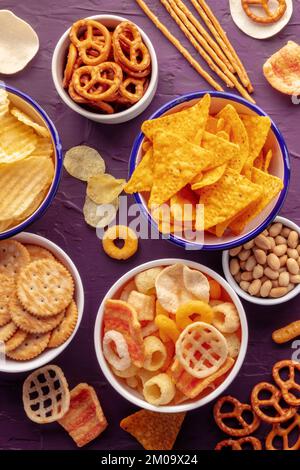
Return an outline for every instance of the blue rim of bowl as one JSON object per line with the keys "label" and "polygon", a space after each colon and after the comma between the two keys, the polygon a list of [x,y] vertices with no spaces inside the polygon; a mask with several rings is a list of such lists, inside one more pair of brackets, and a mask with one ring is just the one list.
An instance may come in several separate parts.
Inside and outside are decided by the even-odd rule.
{"label": "blue rim of bowl", "polygon": [[[163,238],[183,248],[196,250],[199,245],[199,250],[210,251],[223,250],[227,250],[243,244],[254,238],[259,234],[271,223],[281,210],[287,195],[290,181],[290,159],[288,150],[283,137],[279,129],[271,118],[271,128],[279,144],[283,156],[284,172],[284,176],[283,181],[284,187],[281,192],[276,205],[266,219],[257,227],[247,234],[231,242],[207,245],[203,244],[192,243],[179,238],[172,234]],[[227,99],[244,105],[259,115],[269,117],[261,108],[243,98],[233,94],[225,92],[211,91],[201,91],[183,95],[165,104],[149,117],[150,120],[158,118],[176,106],[183,103],[202,97],[206,94],[210,94],[210,97]],[[129,178],[135,169],[139,149],[145,136],[141,131],[134,142],[129,161]],[[144,206],[141,197],[139,193],[134,193],[135,200],[142,209],[142,213],[146,218],[150,224],[157,232],[161,234],[156,223]]]}
{"label": "blue rim of bowl", "polygon": [[25,93],[11,86],[1,83],[0,84],[0,88],[4,89],[13,94],[21,98],[33,107],[41,116],[44,120],[49,130],[55,146],[56,154],[56,165],[54,178],[51,185],[51,189],[41,205],[30,217],[17,226],[0,233],[0,240],[9,238],[21,232],[30,225],[41,217],[49,207],[55,196],[58,188],[62,173],[63,156],[62,155],[62,146],[60,138],[56,129],[52,121],[38,103]]}

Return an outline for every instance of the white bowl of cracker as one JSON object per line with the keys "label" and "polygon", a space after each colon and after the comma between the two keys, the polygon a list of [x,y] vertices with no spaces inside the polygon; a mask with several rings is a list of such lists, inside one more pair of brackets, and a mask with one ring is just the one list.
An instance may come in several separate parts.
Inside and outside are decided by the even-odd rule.
{"label": "white bowl of cracker", "polygon": [[228,387],[238,374],[245,357],[248,341],[248,327],[244,309],[235,292],[225,280],[212,270],[196,262],[178,259],[163,259],[148,262],[133,269],[119,279],[111,288],[101,303],[95,323],[94,338],[97,360],[106,379],[121,396],[137,406],[152,411],[167,413],[185,412],[205,405],[218,397]]}
{"label": "white bowl of cracker", "polygon": [[52,361],[65,350],[75,336],[81,322],[84,308],[84,294],[82,282],[77,268],[67,254],[58,246],[52,242],[38,235],[24,232],[9,240],[0,241],[0,372],[17,373],[29,371],[40,367]]}

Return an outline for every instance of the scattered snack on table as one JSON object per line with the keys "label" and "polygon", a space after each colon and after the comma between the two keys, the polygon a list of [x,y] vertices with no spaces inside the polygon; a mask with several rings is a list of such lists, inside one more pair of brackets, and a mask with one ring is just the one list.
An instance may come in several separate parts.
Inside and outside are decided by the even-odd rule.
{"label": "scattered snack on table", "polygon": [[256,438],[252,436],[248,436],[236,440],[232,439],[227,439],[220,442],[216,445],[215,450],[219,451],[222,450],[228,450],[230,449],[234,451],[253,450],[262,450],[262,445],[260,441]]}
{"label": "scattered snack on table", "polygon": [[18,361],[26,361],[35,358],[48,348],[58,347],[70,337],[76,327],[78,316],[77,306],[74,300],[74,280],[69,272],[54,255],[39,245],[23,244],[15,240],[0,241],[0,340],[4,342],[4,351],[8,358]]}
{"label": "scattered snack on table", "polygon": [[[276,11],[272,10],[269,4],[271,3],[270,0],[242,0],[242,5],[245,12],[251,20],[258,23],[267,24],[274,23],[278,21],[283,16],[286,11],[287,5],[285,0],[276,0],[278,5]],[[254,12],[258,7],[262,7],[261,8],[263,15],[258,15]]]}
{"label": "scattered snack on table", "polygon": [[[260,420],[252,410],[251,405],[242,403],[234,397],[226,396],[219,399],[215,404],[213,412],[216,423],[221,430],[227,434],[234,437],[243,437],[248,436],[258,429],[260,425]],[[246,412],[251,414],[251,421],[246,421],[243,416]],[[235,424],[227,424],[229,419]],[[226,411],[226,404],[230,410],[231,411]]]}
{"label": "scattered snack on table", "polygon": [[282,344],[292,340],[300,336],[300,320],[291,323],[273,332],[272,335],[273,340],[278,344]]}
{"label": "scattered snack on table", "polygon": [[32,215],[39,207],[47,195],[53,180],[54,175],[53,146],[48,129],[35,122],[20,110],[11,106],[8,93],[4,89],[0,89],[0,96],[0,188],[0,232],[16,226]]}
{"label": "scattered snack on table", "polygon": [[151,74],[151,56],[136,25],[128,21],[123,21],[113,29],[109,29],[99,21],[87,18],[78,21],[73,24],[69,33],[70,43],[64,74],[63,85],[73,101],[96,113],[113,114],[129,108],[141,100],[147,90]]}
{"label": "scattered snack on table", "polygon": [[268,382],[261,382],[254,387],[251,394],[251,402],[252,408],[256,415],[265,423],[272,424],[282,423],[293,417],[297,412],[297,408],[281,401],[283,397],[281,391],[274,385]]}
{"label": "scattered snack on table", "polygon": [[178,413],[174,414],[168,413],[158,413],[146,410],[141,410],[123,419],[120,423],[120,427],[137,439],[138,442],[147,450],[172,450],[181,427],[185,417],[186,413]]}
{"label": "scattered snack on table", "polygon": [[[158,407],[164,405],[180,403],[186,400],[196,400],[209,394],[223,382],[232,369],[239,354],[241,339],[241,327],[239,315],[236,307],[222,287],[214,280],[198,270],[190,268],[182,263],[148,269],[141,272],[119,289],[118,294],[105,302],[103,317],[103,331],[99,334],[104,356],[113,373],[130,387],[134,389],[149,403]],[[235,340],[227,339],[224,329],[235,336]],[[214,285],[213,298],[210,294],[210,284]]]}
{"label": "scattered snack on table", "polygon": [[[288,405],[292,406],[300,406],[300,400],[299,396],[300,386],[299,374],[300,370],[300,363],[290,360],[285,360],[279,362],[275,364],[272,371],[274,380],[279,387],[281,391],[283,398]],[[287,376],[285,378],[283,374],[287,372]]]}
{"label": "scattered snack on table", "polygon": [[[204,230],[221,238],[225,233],[241,234],[249,222],[260,214],[280,193],[284,186],[282,180],[270,173],[270,163],[273,155],[268,148],[268,138],[271,126],[271,118],[264,116],[239,114],[233,104],[228,104],[216,115],[210,115],[211,96],[207,94],[194,105],[179,111],[143,123],[142,130],[149,145],[142,159],[137,165],[124,189],[129,194],[141,192],[147,202],[151,216],[163,233],[173,233],[183,236],[186,227],[199,232]],[[206,129],[214,130],[215,135]]]}
{"label": "scattered snack on table", "polygon": [[106,428],[108,424],[95,391],[93,387],[82,382],[70,391],[70,405],[66,413],[58,421],[61,426],[68,432],[78,447],[83,447],[99,436]]}
{"label": "scattered snack on table", "polygon": [[[294,289],[300,282],[300,247],[299,234],[293,230],[279,222],[274,222],[262,233],[254,239],[242,246],[233,249],[229,251],[229,268],[231,274],[242,289],[249,294],[256,297],[269,298],[279,298],[284,296]],[[283,334],[283,340],[293,333],[291,331],[274,333],[279,342],[281,334]],[[269,193],[272,192],[272,188],[266,187]]]}
{"label": "scattered snack on table", "polygon": [[300,45],[292,41],[288,41],[287,45],[285,46],[269,58],[265,63],[263,67],[263,72],[265,77],[272,87],[284,94],[296,96],[300,94]]}
{"label": "scattered snack on table", "polygon": [[[102,241],[102,245],[104,250],[107,255],[114,259],[121,260],[126,260],[133,256],[136,252],[138,248],[138,240],[137,236],[133,230],[126,226],[119,225],[109,227],[105,232]],[[115,242],[117,240],[123,240],[125,244],[121,247],[118,247]]]}
{"label": "scattered snack on table", "polygon": [[63,417],[69,409],[70,401],[70,394],[68,384],[62,370],[58,366],[52,365],[48,365],[36,370],[28,376],[23,385],[23,401],[24,409],[29,419],[34,422],[40,424],[52,423]]}
{"label": "scattered snack on table", "polygon": [[[287,451],[300,450],[300,414],[295,414],[287,426],[286,422],[282,424],[277,424],[273,425],[272,429],[267,436],[265,444],[266,450],[283,450]],[[282,447],[278,449],[278,442],[280,442]],[[295,434],[295,430],[296,428],[297,435],[296,439],[294,438]]]}
{"label": "scattered snack on table", "polygon": [[90,147],[83,145],[73,147],[66,152],[64,158],[64,166],[66,170],[69,174],[75,178],[88,182],[90,177],[99,175],[105,173],[105,169],[106,167],[104,159],[101,156],[96,150]]}

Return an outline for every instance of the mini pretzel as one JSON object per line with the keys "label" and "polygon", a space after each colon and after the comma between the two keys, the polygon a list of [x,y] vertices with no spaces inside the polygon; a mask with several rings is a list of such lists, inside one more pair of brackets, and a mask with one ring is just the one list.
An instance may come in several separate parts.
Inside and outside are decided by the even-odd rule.
{"label": "mini pretzel", "polygon": [[252,449],[248,449],[251,450],[262,450],[262,446],[261,442],[257,438],[250,436],[242,438],[241,438],[237,440],[231,439],[224,440],[220,442],[216,445],[215,450],[230,449],[234,451],[238,451],[247,450],[243,448],[243,444],[248,443],[251,445]]}
{"label": "mini pretzel", "polygon": [[[293,417],[297,413],[297,408],[293,407],[284,408],[280,403],[282,395],[279,389],[272,384],[267,382],[263,382],[258,384],[254,387],[252,391],[251,398],[252,407],[257,416],[263,421],[267,423],[272,424],[281,423]],[[271,394],[270,398],[264,399],[260,399],[259,396],[263,391],[269,392]],[[267,414],[265,410],[268,410],[275,415]]]}
{"label": "mini pretzel", "polygon": [[[240,401],[233,397],[229,396],[226,396],[219,399],[216,403],[214,407],[214,418],[219,428],[225,433],[231,436],[236,437],[243,437],[248,436],[254,432],[260,425],[260,419],[254,413],[250,405],[241,403]],[[242,427],[234,428],[225,424],[224,420],[228,419],[236,419],[237,424]],[[251,413],[253,418],[250,424],[244,419],[243,414],[246,412]],[[224,404],[229,404],[233,407],[232,411],[227,412],[223,412],[222,408]]]}
{"label": "mini pretzel", "polygon": [[149,52],[142,40],[141,34],[136,26],[130,22],[121,22],[116,28],[113,34],[113,44],[115,60],[123,64],[131,70],[135,72],[142,72],[150,66],[151,61]]}
{"label": "mini pretzel", "polygon": [[97,110],[100,110],[107,114],[112,114],[115,112],[113,106],[112,106],[108,103],[101,101],[93,101],[87,100],[78,94],[76,92],[73,85],[73,82],[71,81],[68,88],[68,92],[73,101],[79,104],[84,104]]}
{"label": "mini pretzel", "polygon": [[[286,403],[287,403],[291,406],[300,406],[300,399],[292,391],[296,391],[300,392],[300,383],[295,382],[295,370],[300,371],[300,363],[295,362],[290,360],[285,360],[279,362],[274,365],[273,370],[273,376],[274,380],[279,387],[281,391],[283,397]],[[288,369],[288,376],[287,380],[283,380],[281,374],[284,369]]]}
{"label": "mini pretzel", "polygon": [[[141,80],[129,77],[122,82],[120,86],[119,91],[122,97],[123,97],[131,103],[135,103],[137,102],[143,97],[144,93],[144,80]],[[134,91],[130,91],[130,87],[134,89]]]}
{"label": "mini pretzel", "polygon": [[77,59],[78,55],[77,50],[74,44],[71,43],[69,49],[66,67],[65,68],[63,82],[63,88],[67,88],[72,78],[72,76]]}
{"label": "mini pretzel", "polygon": [[[88,19],[83,19],[74,23],[71,29],[69,37],[72,43],[77,47],[79,55],[86,65],[94,66],[104,62],[108,59],[111,48],[111,35],[108,29],[104,25],[97,21]],[[84,28],[85,33],[83,38],[79,35]],[[101,42],[100,37],[104,37]]]}
{"label": "mini pretzel", "polygon": [[[123,78],[123,73],[121,68],[118,64],[111,62],[105,62],[95,67],[87,66],[81,67],[74,71],[73,78],[73,83],[75,91],[85,99],[93,101],[104,101],[115,93],[119,88]],[[112,78],[107,78],[105,74],[111,72],[112,74]]]}
{"label": "mini pretzel", "polygon": [[[300,415],[296,414],[293,419],[290,425],[286,427],[283,427],[279,424],[274,425],[270,432],[267,436],[265,445],[267,450],[300,450]],[[297,439],[294,445],[290,446],[289,441],[289,435],[293,433],[295,428],[298,428],[297,433]],[[282,447],[283,448],[279,449],[274,446],[274,441],[279,438],[282,442]]]}
{"label": "mini pretzel", "polygon": [[[277,22],[283,16],[285,12],[287,7],[286,0],[277,0],[278,4],[278,7],[276,11],[272,12],[269,8],[268,3],[269,5],[269,0],[242,0],[242,5],[244,10],[248,17],[249,17],[254,21],[260,23],[268,24]],[[262,7],[265,12],[267,16],[259,16],[254,13],[252,9],[252,6]]]}

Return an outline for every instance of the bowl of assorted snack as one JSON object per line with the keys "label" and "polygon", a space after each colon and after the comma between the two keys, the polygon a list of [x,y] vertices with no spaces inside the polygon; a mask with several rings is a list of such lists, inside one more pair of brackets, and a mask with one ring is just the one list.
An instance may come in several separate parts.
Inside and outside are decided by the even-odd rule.
{"label": "bowl of assorted snack", "polygon": [[129,121],[143,112],[149,105],[154,97],[158,82],[158,66],[156,54],[150,39],[138,26],[122,17],[111,15],[96,15],[75,22],[62,36],[58,42],[53,55],[52,64],[52,76],[57,92],[66,105],[76,112],[87,118],[102,124],[117,124]]}
{"label": "bowl of assorted snack", "polygon": [[75,336],[82,318],[84,305],[84,295],[82,283],[78,270],[70,258],[62,249],[52,242],[38,235],[27,233],[22,233],[9,240],[0,241],[0,351],[1,355],[0,372],[15,373],[23,372],[38,368],[50,362],[60,354],[65,349]]}
{"label": "bowl of assorted snack", "polygon": [[0,83],[0,189],[0,240],[10,237],[20,232],[42,215],[52,202],[58,188],[62,170],[62,148],[58,134],[52,122],[42,108],[29,96],[12,87]]}
{"label": "bowl of assorted snack", "polygon": [[274,221],[259,235],[252,240],[240,246],[224,252],[222,260],[224,273],[228,282],[239,296],[252,303],[271,306],[289,301],[300,293],[300,242],[299,237],[300,231],[300,227],[293,222],[283,217],[276,217]]}
{"label": "bowl of assorted snack", "polygon": [[248,340],[248,328],[244,309],[235,292],[223,278],[207,267],[191,261],[174,259],[163,259],[146,263],[131,270],[115,283],[102,301],[96,319],[94,335],[96,354],[101,369],[108,381],[120,395],[136,405],[149,410],[164,412],[181,412],[198,408],[212,401],[227,388],[239,372],[245,357]]}
{"label": "bowl of assorted snack", "polygon": [[142,212],[155,227],[171,241],[182,247],[194,249],[217,250],[230,249],[247,242],[264,230],[279,212],[287,193],[290,176],[289,154],[282,135],[272,120],[260,108],[240,97],[228,93],[218,92],[198,92],[182,96],[166,104],[142,125],[142,131],[135,141],[130,159],[129,180],[124,190],[129,194],[134,194]]}

